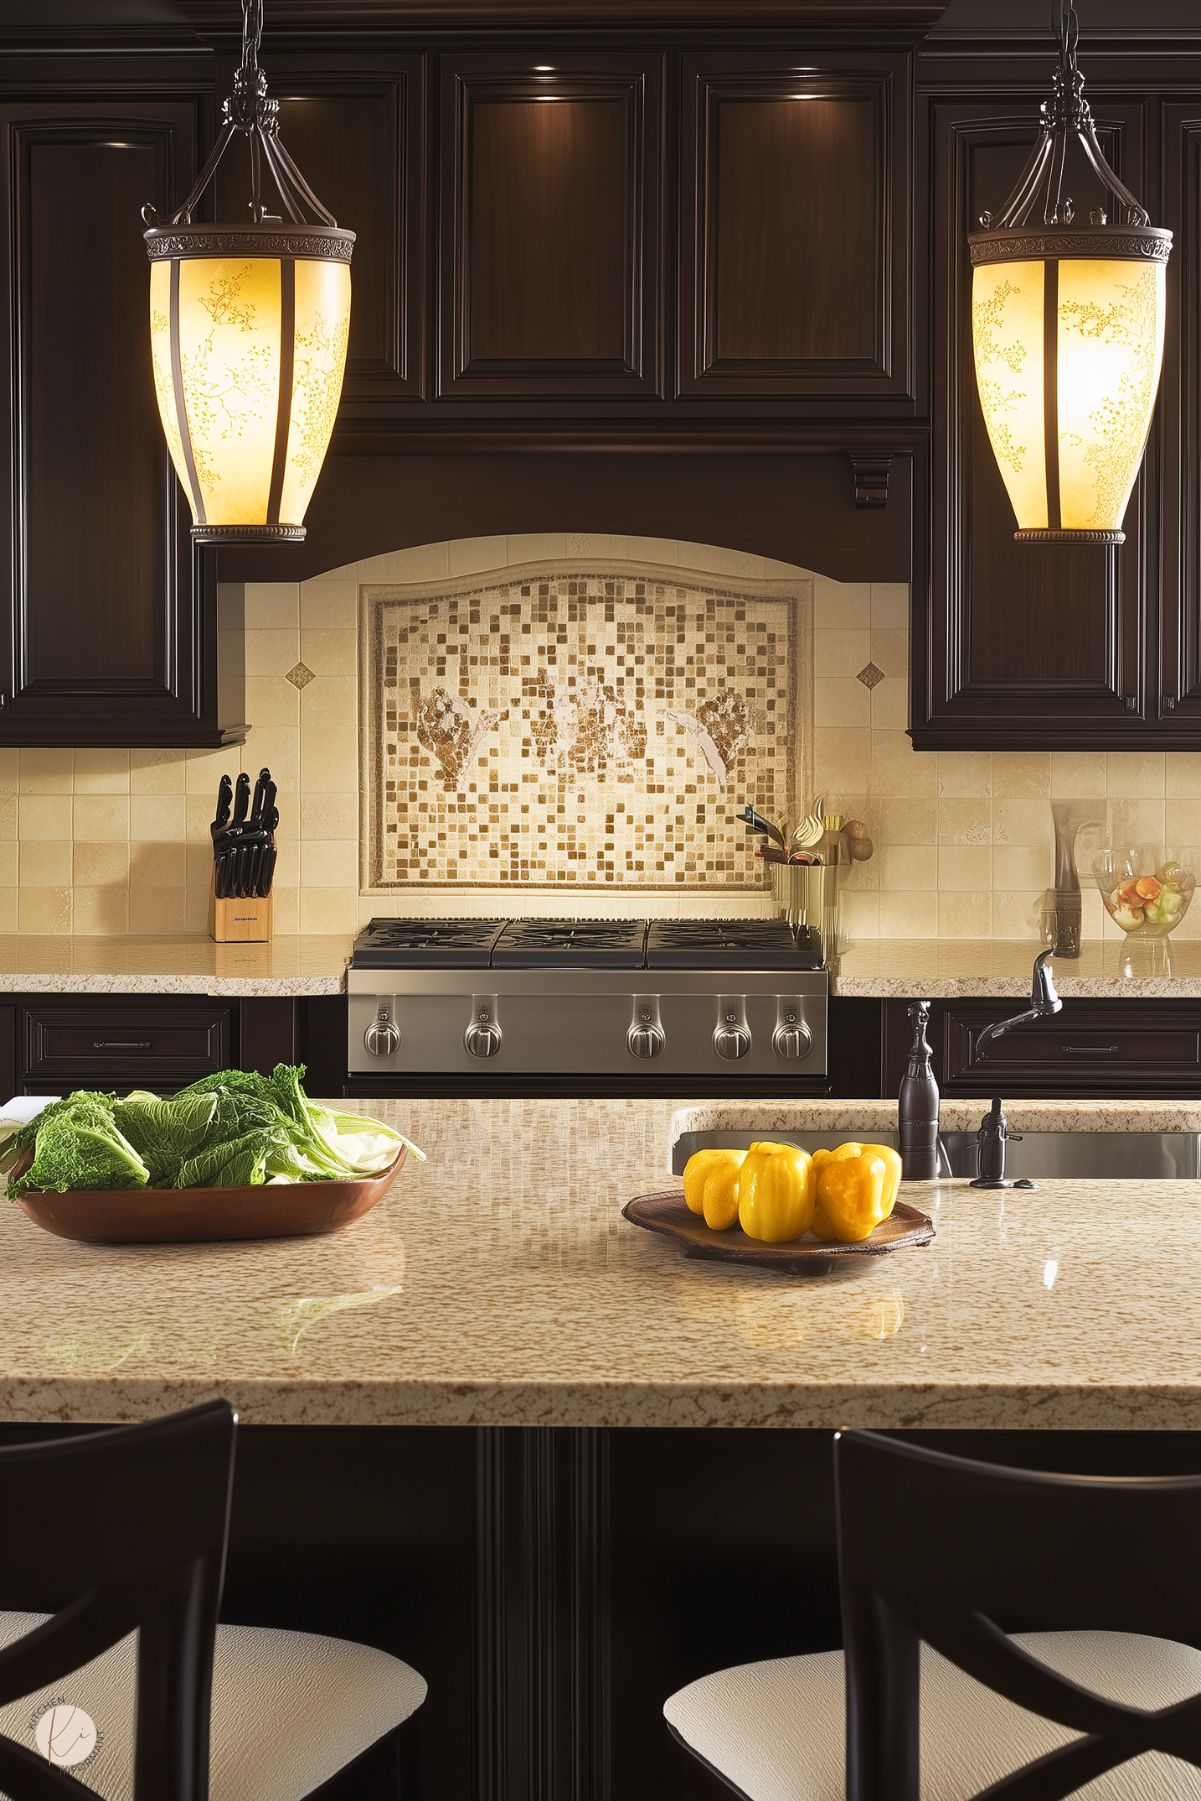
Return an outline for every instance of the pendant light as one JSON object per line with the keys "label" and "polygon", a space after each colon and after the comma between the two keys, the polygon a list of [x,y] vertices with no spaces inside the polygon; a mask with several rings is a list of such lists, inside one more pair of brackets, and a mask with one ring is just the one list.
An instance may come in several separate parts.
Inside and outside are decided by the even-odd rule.
{"label": "pendant light", "polygon": [[[978,390],[989,439],[1017,519],[1017,540],[1121,544],[1124,513],[1145,448],[1160,376],[1164,337],[1165,275],[1173,234],[1149,225],[1147,212],[1113,171],[1102,152],[1077,65],[1078,19],[1072,0],[1057,0],[1060,58],[1051,96],[1041,104],[1039,140],[1000,215],[981,214],[981,230],[971,236],[973,341]],[[1106,206],[1091,213],[1087,225],[1074,224],[1072,201],[1063,194],[1065,155],[1074,137],[1106,192]],[[1026,223],[1041,197],[1042,222]]]}
{"label": "pendant light", "polygon": [[[257,60],[263,20],[262,0],[244,0],[242,54],[219,136],[190,193],[170,219],[162,222],[150,206],[143,209],[150,266],[150,309],[153,373],[161,420],[175,469],[192,505],[194,539],[206,542],[303,540],[303,518],[328,447],[342,387],[350,312],[350,263],[356,234],[341,228],[314,194],[279,138],[278,103],[270,98]],[[236,134],[248,141],[250,180],[249,222],[237,224],[194,223],[192,215]],[[264,169],[278,195],[279,214],[268,213],[262,192]]]}

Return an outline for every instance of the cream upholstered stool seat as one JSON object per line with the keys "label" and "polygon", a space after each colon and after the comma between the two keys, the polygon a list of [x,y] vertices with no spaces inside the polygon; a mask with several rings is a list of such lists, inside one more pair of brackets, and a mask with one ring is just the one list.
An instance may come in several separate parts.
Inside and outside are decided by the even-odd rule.
{"label": "cream upholstered stool seat", "polygon": [[[670,1728],[689,1750],[749,1801],[846,1801],[845,1664],[840,1651],[751,1663],[703,1677],[671,1696],[663,1710]],[[922,1801],[967,1801],[1004,1775],[1078,1735],[1019,1707],[967,1676],[928,1647],[921,1648],[920,1711]],[[1062,1632],[1017,1634],[1013,1640],[1053,1670],[1110,1699],[1150,1710],[1201,1693],[1201,1652],[1168,1640],[1127,1633]],[[1158,1753],[1148,1753],[1094,1780],[1078,1791],[1080,1801],[1201,1801],[1201,1771]]]}
{"label": "cream upholstered stool seat", "polygon": [[[426,1681],[410,1666],[390,1654],[352,1642],[294,1631],[220,1625],[216,1633],[210,1725],[210,1801],[301,1801],[408,1719],[426,1699]],[[134,1790],[134,1710],[137,1638],[132,1634],[81,1669],[0,1710],[0,1733],[21,1742],[34,1743],[36,1723],[57,1706],[59,1710],[42,1728],[43,1736],[54,1730],[56,1760],[106,1801],[132,1801]],[[0,1611],[0,1648],[15,1642],[49,1616]],[[74,1740],[85,1758],[77,1767],[70,1764]]]}

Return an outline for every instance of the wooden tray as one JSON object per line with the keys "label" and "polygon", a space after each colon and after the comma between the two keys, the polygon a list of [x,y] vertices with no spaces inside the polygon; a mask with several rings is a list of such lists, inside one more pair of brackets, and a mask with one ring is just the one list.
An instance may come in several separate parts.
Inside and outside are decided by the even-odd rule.
{"label": "wooden tray", "polygon": [[[18,1204],[36,1225],[59,1236],[91,1244],[173,1243],[287,1238],[332,1233],[365,1215],[382,1200],[404,1163],[408,1148],[402,1146],[396,1157],[375,1176],[350,1180],[224,1188],[154,1189],[107,1191],[30,1192],[19,1197]],[[17,1174],[30,1165],[31,1151],[16,1164]]]}
{"label": "wooden tray", "polygon": [[787,1274],[821,1275],[850,1258],[882,1255],[902,1247],[926,1245],[936,1236],[931,1218],[898,1199],[890,1218],[877,1227],[869,1239],[857,1243],[823,1242],[807,1238],[773,1245],[749,1238],[738,1226],[721,1233],[708,1228],[700,1217],[689,1210],[679,1189],[636,1197],[623,1207],[623,1216],[633,1224],[670,1237],[680,1243],[686,1256],[731,1263],[763,1266]]}

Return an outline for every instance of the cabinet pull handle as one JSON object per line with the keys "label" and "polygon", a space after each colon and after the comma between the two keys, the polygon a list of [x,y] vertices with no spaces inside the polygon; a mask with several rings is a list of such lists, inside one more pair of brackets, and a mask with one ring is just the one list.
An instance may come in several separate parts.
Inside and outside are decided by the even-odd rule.
{"label": "cabinet pull handle", "polygon": [[127,1050],[149,1052],[152,1048],[151,1041],[125,1041],[93,1040],[92,1047],[95,1051],[112,1050]]}
{"label": "cabinet pull handle", "polygon": [[1117,1042],[1097,1045],[1083,1044],[1075,1044],[1063,1042],[1060,1050],[1066,1055],[1101,1056],[1114,1056],[1120,1054],[1120,1046]]}

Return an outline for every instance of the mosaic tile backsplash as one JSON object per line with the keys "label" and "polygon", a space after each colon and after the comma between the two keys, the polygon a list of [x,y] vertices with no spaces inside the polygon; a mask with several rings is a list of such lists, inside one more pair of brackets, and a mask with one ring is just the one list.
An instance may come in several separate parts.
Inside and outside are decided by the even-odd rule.
{"label": "mosaic tile backsplash", "polygon": [[797,652],[811,641],[810,584],[721,585],[675,572],[570,566],[516,570],[458,588],[416,595],[389,588],[364,587],[363,788],[367,806],[365,886],[380,891],[449,884],[471,887],[550,884],[567,889],[762,891],[761,875],[732,814],[748,800],[771,818],[792,819],[810,709],[808,659]]}

